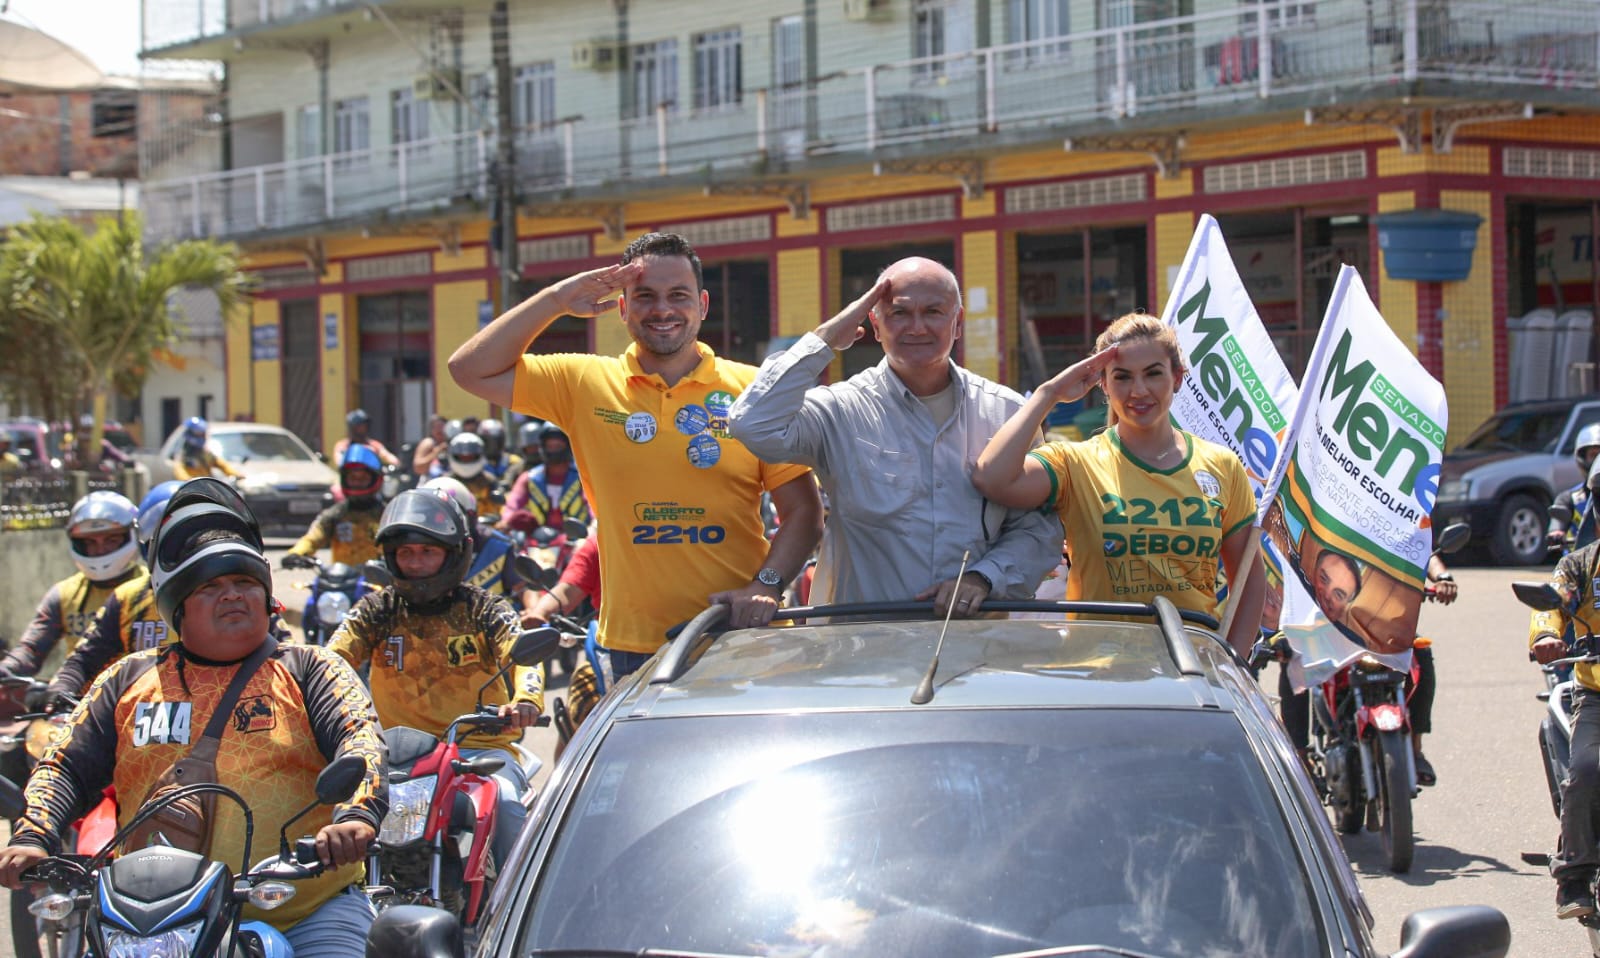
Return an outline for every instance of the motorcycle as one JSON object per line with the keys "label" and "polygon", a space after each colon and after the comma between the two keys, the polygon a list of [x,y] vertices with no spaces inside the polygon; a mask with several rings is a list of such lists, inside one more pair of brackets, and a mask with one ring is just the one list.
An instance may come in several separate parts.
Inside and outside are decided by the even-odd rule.
{"label": "motorcycle", "polygon": [[[441,739],[414,728],[396,727],[383,730],[388,753],[390,809],[368,854],[368,886],[386,888],[380,904],[428,904],[450,909],[468,928],[477,922],[492,882],[493,866],[490,855],[497,819],[499,783],[491,777],[505,762],[493,756],[462,757],[458,740],[477,731],[500,731],[506,724],[495,707],[482,704],[482,693],[506,674],[508,664],[481,686],[475,711],[452,720]],[[554,629],[542,628],[521,632],[511,651],[512,664],[531,667],[554,655],[560,639]],[[525,764],[530,774],[537,769],[538,759],[528,755]]]}
{"label": "motorcycle", "polygon": [[302,616],[302,628],[307,644],[324,645],[332,636],[355,603],[373,589],[360,567],[353,567],[343,563],[325,563],[314,556],[304,556],[289,554],[283,558],[284,569],[315,569],[318,575],[309,587],[309,593]]}
{"label": "motorcycle", "polygon": [[[549,591],[559,581],[580,541],[588,536],[588,525],[576,519],[565,519],[560,530],[550,526],[538,526],[530,535],[518,530],[514,524],[510,533],[521,555],[516,567],[520,575],[531,587]],[[564,643],[558,657],[563,673],[570,676],[577,666],[578,652],[575,644]],[[593,613],[585,602],[587,612]]]}
{"label": "motorcycle", "polygon": [[[143,808],[97,854],[55,854],[23,873],[23,881],[48,884],[51,891],[28,906],[34,916],[61,924],[76,919],[90,954],[101,956],[162,956],[166,958],[238,954],[262,958],[292,958],[292,950],[283,935],[265,922],[240,920],[245,902],[267,911],[289,901],[296,891],[289,882],[319,876],[323,871],[312,837],[299,838],[291,850],[288,827],[316,807],[348,800],[364,778],[366,765],[359,756],[344,756],[325,767],[316,782],[316,800],[283,824],[278,854],[249,867],[254,815],[242,795],[219,783],[201,783],[178,789]],[[208,793],[224,796],[242,808],[245,821],[245,849],[237,879],[227,864],[166,845],[150,846],[112,857],[127,836],[162,808],[188,797]],[[23,814],[23,795],[10,782],[0,782],[0,811],[13,818]],[[63,957],[79,954],[79,948],[58,952]]]}
{"label": "motorcycle", "polygon": [[[1414,656],[1409,674],[1391,669],[1372,655],[1364,655],[1311,689],[1312,726],[1308,754],[1314,779],[1325,803],[1333,810],[1339,830],[1349,835],[1364,829],[1379,832],[1388,866],[1395,873],[1408,872],[1414,855],[1412,801],[1420,791],[1414,759],[1407,678],[1414,689],[1421,673]],[[1457,551],[1470,537],[1470,528],[1458,523],[1442,531],[1434,556]],[[1426,648],[1429,640],[1418,637],[1415,648]],[[1434,593],[1429,588],[1424,597],[1431,601]],[[1276,654],[1286,657],[1287,649],[1276,649]]]}
{"label": "motorcycle", "polygon": [[[1584,635],[1573,642],[1573,655],[1541,665],[1547,688],[1537,696],[1546,702],[1546,712],[1539,727],[1539,744],[1554,813],[1559,821],[1562,813],[1562,783],[1566,780],[1570,764],[1570,749],[1574,718],[1573,704],[1577,685],[1570,675],[1570,669],[1577,664],[1600,664],[1600,650],[1593,635]],[[1565,603],[1560,593],[1549,583],[1512,582],[1513,593],[1521,603],[1536,611],[1551,611],[1562,608]],[[1578,918],[1587,934],[1592,954],[1600,957],[1600,913]],[[1529,863],[1550,865],[1551,855],[1523,853],[1523,859]]]}
{"label": "motorcycle", "polygon": [[[5,779],[21,791],[33,766],[42,758],[45,750],[66,732],[67,713],[48,714],[25,711],[31,704],[44,701],[49,685],[33,677],[10,676],[0,680],[0,749],[4,749]],[[30,909],[35,899],[26,887],[10,894],[10,919],[15,958],[62,958],[82,952],[82,923],[75,919],[57,920],[35,915]],[[116,831],[117,806],[114,792],[110,788],[86,815],[72,823],[62,840],[63,847],[71,847],[80,856],[93,856],[106,846]]]}

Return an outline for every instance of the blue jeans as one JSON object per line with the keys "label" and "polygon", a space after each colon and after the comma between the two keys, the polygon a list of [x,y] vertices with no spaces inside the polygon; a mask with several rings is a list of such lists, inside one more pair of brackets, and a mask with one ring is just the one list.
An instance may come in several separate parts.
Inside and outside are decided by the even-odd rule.
{"label": "blue jeans", "polygon": [[295,958],[348,958],[365,954],[366,937],[376,915],[370,901],[360,888],[352,886],[330,898],[310,914],[283,933],[292,947]]}
{"label": "blue jeans", "polygon": [[611,669],[611,680],[618,681],[641,668],[655,653],[638,653],[607,649],[600,646],[600,651],[610,659]]}

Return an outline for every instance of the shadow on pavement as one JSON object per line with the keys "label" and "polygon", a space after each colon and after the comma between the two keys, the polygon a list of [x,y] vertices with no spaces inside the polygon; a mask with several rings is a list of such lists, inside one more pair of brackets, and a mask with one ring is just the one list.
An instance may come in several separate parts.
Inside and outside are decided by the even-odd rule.
{"label": "shadow on pavement", "polygon": [[1380,834],[1364,832],[1354,835],[1342,835],[1341,839],[1357,875],[1385,875],[1411,886],[1426,887],[1447,879],[1466,878],[1492,873],[1547,876],[1545,869],[1520,862],[1508,863],[1495,858],[1430,843],[1422,835],[1417,838],[1412,866],[1408,873],[1396,874],[1389,871]]}

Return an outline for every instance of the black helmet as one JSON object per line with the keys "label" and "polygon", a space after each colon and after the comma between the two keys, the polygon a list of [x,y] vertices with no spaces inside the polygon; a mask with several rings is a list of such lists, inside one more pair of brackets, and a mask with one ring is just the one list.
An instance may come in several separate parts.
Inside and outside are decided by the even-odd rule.
{"label": "black helmet", "polygon": [[[428,605],[446,596],[463,581],[472,561],[473,545],[468,519],[445,491],[433,489],[414,489],[401,493],[384,509],[375,538],[376,543],[382,550],[385,564],[394,578],[392,586],[400,596],[415,605]],[[437,573],[421,579],[407,579],[396,559],[396,549],[405,544],[423,544],[443,547],[448,554]]]}
{"label": "black helmet", "polygon": [[505,447],[506,432],[503,423],[498,419],[491,418],[481,421],[477,433],[484,443],[485,455],[490,462],[498,462],[503,454]]}
{"label": "black helmet", "polygon": [[346,426],[352,429],[365,425],[370,425],[371,419],[370,415],[363,409],[357,408],[348,413],[346,417]]}
{"label": "black helmet", "polygon": [[[558,464],[568,462],[571,458],[571,446],[570,441],[565,432],[555,422],[545,422],[539,429],[539,441],[544,461]],[[551,439],[559,439],[563,444],[564,448],[553,452],[543,445]]]}
{"label": "black helmet", "polygon": [[[154,532],[151,551],[151,578],[160,615],[174,631],[181,633],[182,605],[189,595],[205,583],[221,575],[242,574],[258,580],[266,591],[269,608],[272,602],[272,580],[257,520],[241,496],[231,486],[212,478],[197,478],[184,483],[173,494]],[[231,536],[195,545],[196,536],[211,531],[230,532]]]}

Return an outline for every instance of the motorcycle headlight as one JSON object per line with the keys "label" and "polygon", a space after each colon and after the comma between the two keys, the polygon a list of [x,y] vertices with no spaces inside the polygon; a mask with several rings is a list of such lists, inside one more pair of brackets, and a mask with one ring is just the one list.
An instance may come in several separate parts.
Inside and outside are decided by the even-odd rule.
{"label": "motorcycle headlight", "polygon": [[329,591],[321,594],[317,599],[316,610],[319,621],[325,625],[332,626],[337,626],[348,612],[352,605],[350,598],[345,593],[334,591]]}
{"label": "motorcycle headlight", "polygon": [[189,958],[201,932],[204,920],[197,920],[148,937],[110,927],[104,929],[107,948],[107,958]]}
{"label": "motorcycle headlight", "polygon": [[1463,479],[1454,479],[1441,484],[1437,499],[1438,503],[1466,501],[1470,498],[1471,488],[1471,480]]}
{"label": "motorcycle headlight", "polygon": [[389,787],[390,806],[379,833],[378,840],[386,845],[403,845],[422,838],[432,797],[437,784],[437,775],[429,775],[397,783],[391,783]]}

